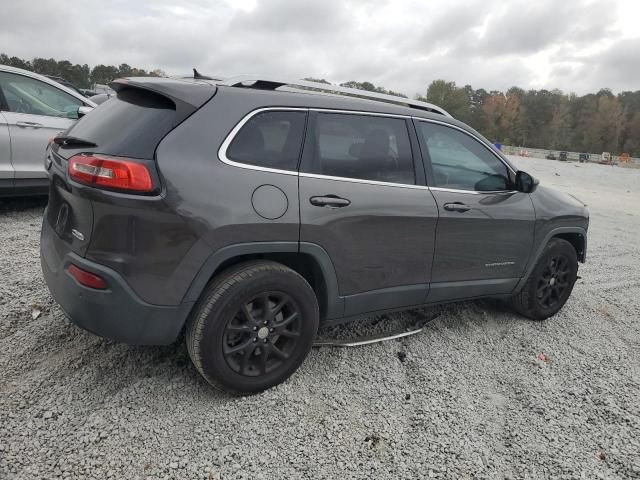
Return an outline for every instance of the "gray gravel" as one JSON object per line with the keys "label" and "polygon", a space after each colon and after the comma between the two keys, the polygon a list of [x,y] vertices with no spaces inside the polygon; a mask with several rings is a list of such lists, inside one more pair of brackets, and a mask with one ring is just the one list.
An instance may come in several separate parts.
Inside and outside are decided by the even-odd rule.
{"label": "gray gravel", "polygon": [[[516,158],[518,164],[550,185],[572,192],[591,205],[589,257],[569,303],[554,319],[540,323],[522,320],[499,303],[486,301],[449,306],[418,336],[354,349],[316,348],[298,373],[285,384],[259,395],[241,399],[226,397],[209,388],[191,365],[183,343],[165,347],[131,347],[100,339],[71,325],[51,299],[41,277],[37,249],[43,201],[0,201],[0,478],[253,478],[640,478],[640,170]],[[432,314],[427,310],[369,320],[385,325]],[[337,332],[345,337],[368,329],[366,321]]]}

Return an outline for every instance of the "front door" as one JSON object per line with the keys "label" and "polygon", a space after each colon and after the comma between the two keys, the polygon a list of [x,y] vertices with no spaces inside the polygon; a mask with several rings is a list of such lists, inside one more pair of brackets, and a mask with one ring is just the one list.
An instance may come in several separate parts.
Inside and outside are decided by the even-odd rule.
{"label": "front door", "polygon": [[487,145],[461,129],[433,122],[416,121],[416,130],[420,139],[431,189],[438,205],[439,215],[429,301],[435,301],[495,294],[509,294],[524,272],[532,248],[535,220],[535,213],[529,194],[515,191],[513,184],[515,172]]}
{"label": "front door", "polygon": [[84,105],[82,101],[53,86],[35,79],[14,73],[0,72],[0,87],[3,92],[8,108],[2,113],[7,123],[11,140],[11,161],[15,174],[16,180],[23,179],[46,178],[44,163],[45,150],[49,139],[58,133],[67,129],[77,117],[78,106]]}
{"label": "front door", "polygon": [[403,118],[317,111],[311,113],[299,182],[301,227],[300,241],[319,245],[329,254],[336,272],[340,296],[345,298],[345,315],[423,303],[427,292],[433,252],[437,209],[434,199],[424,183],[419,170],[415,170],[407,121]]}

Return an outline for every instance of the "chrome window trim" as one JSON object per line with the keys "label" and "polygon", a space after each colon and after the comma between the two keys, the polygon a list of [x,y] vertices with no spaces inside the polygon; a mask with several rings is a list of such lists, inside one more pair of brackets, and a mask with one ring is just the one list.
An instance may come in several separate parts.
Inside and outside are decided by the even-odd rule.
{"label": "chrome window trim", "polygon": [[396,183],[380,181],[360,179],[346,177],[330,176],[328,175],[300,172],[299,177],[322,179],[337,181],[375,185],[413,189],[424,190],[430,190],[430,187],[423,185],[410,184]]}
{"label": "chrome window trim", "polygon": [[508,190],[486,191],[467,190],[459,189],[453,189],[441,187],[430,187],[430,191],[438,191],[455,193],[470,194],[478,195],[487,194],[502,194],[504,195],[518,193],[518,190]]}
{"label": "chrome window trim", "polygon": [[264,107],[252,111],[247,114],[239,121],[225,138],[218,151],[218,157],[222,162],[231,166],[252,170],[297,176],[298,170],[287,170],[265,167],[258,166],[235,161],[228,158],[227,151],[230,145],[241,128],[252,118],[257,115],[266,111],[308,111],[308,108],[290,107]]}
{"label": "chrome window trim", "polygon": [[324,179],[335,181],[385,186],[411,189],[441,191],[445,192],[471,194],[512,194],[518,192],[515,190],[483,191],[452,189],[413,184],[396,183],[325,175],[257,166],[234,161],[228,158],[226,154],[231,143],[239,131],[251,118],[265,111],[312,111],[322,113],[338,113],[408,119],[413,119],[424,122],[434,123],[456,129],[470,136],[487,148],[511,171],[517,173],[486,145],[481,139],[461,128],[446,122],[408,115],[392,114],[351,110],[295,107],[282,107],[261,107],[250,112],[238,122],[225,138],[218,151],[218,157],[224,164],[244,169],[309,178]]}

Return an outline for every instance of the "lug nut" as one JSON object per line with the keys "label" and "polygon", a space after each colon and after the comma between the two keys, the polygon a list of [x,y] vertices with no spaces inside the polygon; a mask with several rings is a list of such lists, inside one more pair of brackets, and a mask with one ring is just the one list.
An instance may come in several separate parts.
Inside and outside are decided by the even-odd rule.
{"label": "lug nut", "polygon": [[253,329],[253,331],[256,331],[257,330],[257,326],[254,326]]}
{"label": "lug nut", "polygon": [[266,342],[268,341],[266,337],[264,340],[263,338],[263,343],[268,343]]}
{"label": "lug nut", "polygon": [[256,337],[254,337],[253,340],[253,342],[257,342],[258,338]]}
{"label": "lug nut", "polygon": [[270,332],[274,332],[276,330],[274,328],[270,328]]}

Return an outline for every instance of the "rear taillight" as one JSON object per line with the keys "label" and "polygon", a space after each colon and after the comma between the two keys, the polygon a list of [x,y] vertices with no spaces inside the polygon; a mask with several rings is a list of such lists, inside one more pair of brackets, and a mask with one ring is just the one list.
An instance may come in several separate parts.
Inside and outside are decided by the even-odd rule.
{"label": "rear taillight", "polygon": [[91,288],[103,290],[107,288],[107,284],[105,280],[101,277],[95,274],[89,272],[80,268],[75,265],[71,264],[68,268],[68,272],[82,285]]}
{"label": "rear taillight", "polygon": [[145,165],[126,158],[110,157],[99,155],[74,155],[69,161],[69,174],[72,179],[83,184],[100,187],[140,193],[148,193],[154,190],[153,180],[149,171]]}

